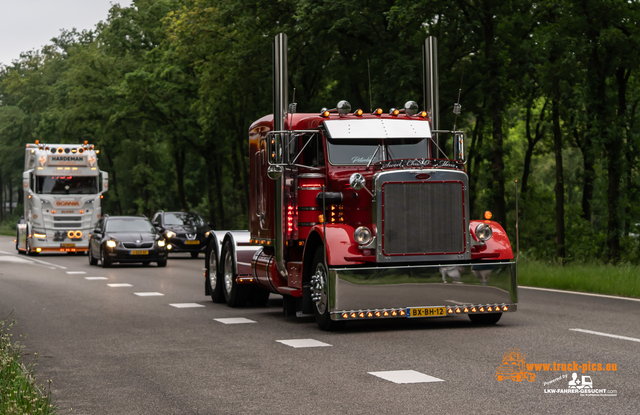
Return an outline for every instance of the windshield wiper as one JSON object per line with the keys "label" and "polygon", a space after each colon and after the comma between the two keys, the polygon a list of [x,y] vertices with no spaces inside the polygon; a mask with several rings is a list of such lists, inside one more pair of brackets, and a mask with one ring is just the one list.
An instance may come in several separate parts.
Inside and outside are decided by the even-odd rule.
{"label": "windshield wiper", "polygon": [[381,145],[379,144],[376,149],[372,156],[371,156],[370,160],[367,165],[366,167],[367,171],[373,161],[374,158],[377,154],[381,147]]}

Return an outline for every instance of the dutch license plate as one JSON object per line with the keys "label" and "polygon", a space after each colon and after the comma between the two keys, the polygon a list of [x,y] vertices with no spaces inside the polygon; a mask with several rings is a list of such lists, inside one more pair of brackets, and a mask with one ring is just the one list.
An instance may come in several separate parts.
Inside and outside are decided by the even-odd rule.
{"label": "dutch license plate", "polygon": [[200,241],[198,240],[188,240],[184,242],[186,243],[184,244],[195,245],[200,244]]}
{"label": "dutch license plate", "polygon": [[409,318],[422,317],[433,317],[446,316],[446,307],[428,307],[424,308],[407,308],[407,315]]}
{"label": "dutch license plate", "polygon": [[70,248],[75,247],[75,243],[62,243],[59,245],[63,248]]}
{"label": "dutch license plate", "polygon": [[129,252],[132,254],[130,255],[148,255],[149,253],[149,251],[147,250],[133,250]]}

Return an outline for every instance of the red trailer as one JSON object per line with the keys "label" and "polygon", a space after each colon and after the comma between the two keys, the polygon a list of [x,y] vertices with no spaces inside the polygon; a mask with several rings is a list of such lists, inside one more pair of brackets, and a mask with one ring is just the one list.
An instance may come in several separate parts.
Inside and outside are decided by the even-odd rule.
{"label": "red trailer", "polygon": [[[265,304],[271,292],[283,295],[285,314],[314,315],[320,328],[330,331],[352,320],[449,316],[465,314],[475,323],[493,324],[506,312],[517,311],[516,263],[507,234],[500,224],[486,219],[472,220],[469,215],[469,179],[465,169],[465,137],[463,131],[438,131],[436,40],[430,37],[425,43],[426,111],[419,111],[416,102],[408,101],[402,109],[376,110],[371,113],[352,109],[347,101],[342,101],[333,109],[323,109],[318,113],[295,113],[295,103],[287,106],[286,65],[286,36],[280,33],[275,40],[274,115],[268,115],[254,122],[249,131],[250,181],[250,231],[212,231],[206,259],[205,290],[214,302],[224,302],[233,307],[248,304]],[[445,139],[453,140],[453,156],[449,157],[442,151]]]}

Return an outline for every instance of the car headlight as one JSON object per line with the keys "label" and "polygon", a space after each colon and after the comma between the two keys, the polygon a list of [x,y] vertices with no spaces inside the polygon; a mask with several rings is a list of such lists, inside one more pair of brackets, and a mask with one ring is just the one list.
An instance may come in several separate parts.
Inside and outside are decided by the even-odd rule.
{"label": "car headlight", "polygon": [[112,240],[108,240],[106,243],[107,247],[114,248],[116,247],[116,241]]}
{"label": "car headlight", "polygon": [[357,243],[361,245],[365,245],[370,242],[372,238],[372,234],[371,230],[366,227],[362,226],[359,226],[354,232],[354,238]]}
{"label": "car headlight", "polygon": [[171,238],[177,235],[174,232],[170,231],[166,231],[166,234],[165,234],[167,238]]}
{"label": "car headlight", "polygon": [[205,233],[205,237],[209,237],[210,233],[210,231],[208,231]]}
{"label": "car headlight", "polygon": [[476,227],[475,232],[477,238],[481,241],[485,241],[491,238],[492,236],[492,230],[491,226],[485,223],[481,223]]}
{"label": "car headlight", "polygon": [[160,247],[164,247],[165,245],[165,241],[163,240],[159,240],[158,242],[157,240],[157,245]]}

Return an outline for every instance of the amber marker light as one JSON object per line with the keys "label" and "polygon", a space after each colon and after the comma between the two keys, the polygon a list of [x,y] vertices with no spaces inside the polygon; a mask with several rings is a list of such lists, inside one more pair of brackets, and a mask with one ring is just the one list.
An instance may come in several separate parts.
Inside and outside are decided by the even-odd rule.
{"label": "amber marker light", "polygon": [[486,311],[485,310],[485,308],[484,307],[480,307],[479,311],[482,312]]}
{"label": "amber marker light", "polygon": [[468,307],[465,307],[463,311],[465,312],[463,313],[468,313],[469,311]]}
{"label": "amber marker light", "polygon": [[502,309],[504,310],[502,311],[506,311],[504,312],[508,311],[508,306],[504,305]]}
{"label": "amber marker light", "polygon": [[472,307],[471,310],[472,313],[478,312],[477,311],[476,307]]}
{"label": "amber marker light", "polygon": [[371,114],[374,115],[382,115],[383,111],[382,108],[378,108]]}
{"label": "amber marker light", "polygon": [[375,314],[376,317],[381,317],[381,313],[380,311],[376,311]]}
{"label": "amber marker light", "polygon": [[486,220],[490,220],[492,217],[492,212],[490,211],[485,211],[484,213],[484,217]]}
{"label": "amber marker light", "polygon": [[342,316],[343,319],[347,319],[349,317],[348,313],[343,313]]}
{"label": "amber marker light", "polygon": [[406,315],[406,311],[402,310],[401,309],[400,314],[401,316],[405,316]]}
{"label": "amber marker light", "polygon": [[318,214],[318,222],[320,223],[324,223],[324,215],[320,214],[319,216]]}
{"label": "amber marker light", "polygon": [[419,116],[423,118],[426,118],[427,116],[427,112],[425,111],[423,111],[419,113]]}
{"label": "amber marker light", "polygon": [[354,113],[354,115],[358,116],[362,116],[363,114],[363,110],[361,109],[357,109]]}
{"label": "amber marker light", "polygon": [[372,312],[368,312],[367,315],[367,317],[371,318],[372,316],[373,318],[373,313]]}
{"label": "amber marker light", "polygon": [[459,314],[461,312],[460,308],[456,308],[455,311],[456,314]]}
{"label": "amber marker light", "polygon": [[41,248],[36,248],[36,252],[41,252]]}
{"label": "amber marker light", "polygon": [[364,318],[365,314],[364,312],[360,312],[358,315],[358,317],[363,318]]}
{"label": "amber marker light", "polygon": [[493,309],[490,305],[487,309],[488,312],[492,312],[493,310]]}
{"label": "amber marker light", "polygon": [[392,108],[390,111],[390,115],[394,116],[398,116],[400,114],[400,110],[396,109],[397,108]]}
{"label": "amber marker light", "polygon": [[452,314],[453,313],[453,309],[449,308],[447,311],[448,314]]}
{"label": "amber marker light", "polygon": [[391,315],[395,317],[396,315],[397,317],[397,310],[396,312],[395,310],[391,312]]}
{"label": "amber marker light", "polygon": [[352,318],[356,318],[357,314],[354,312],[352,312],[350,316]]}

